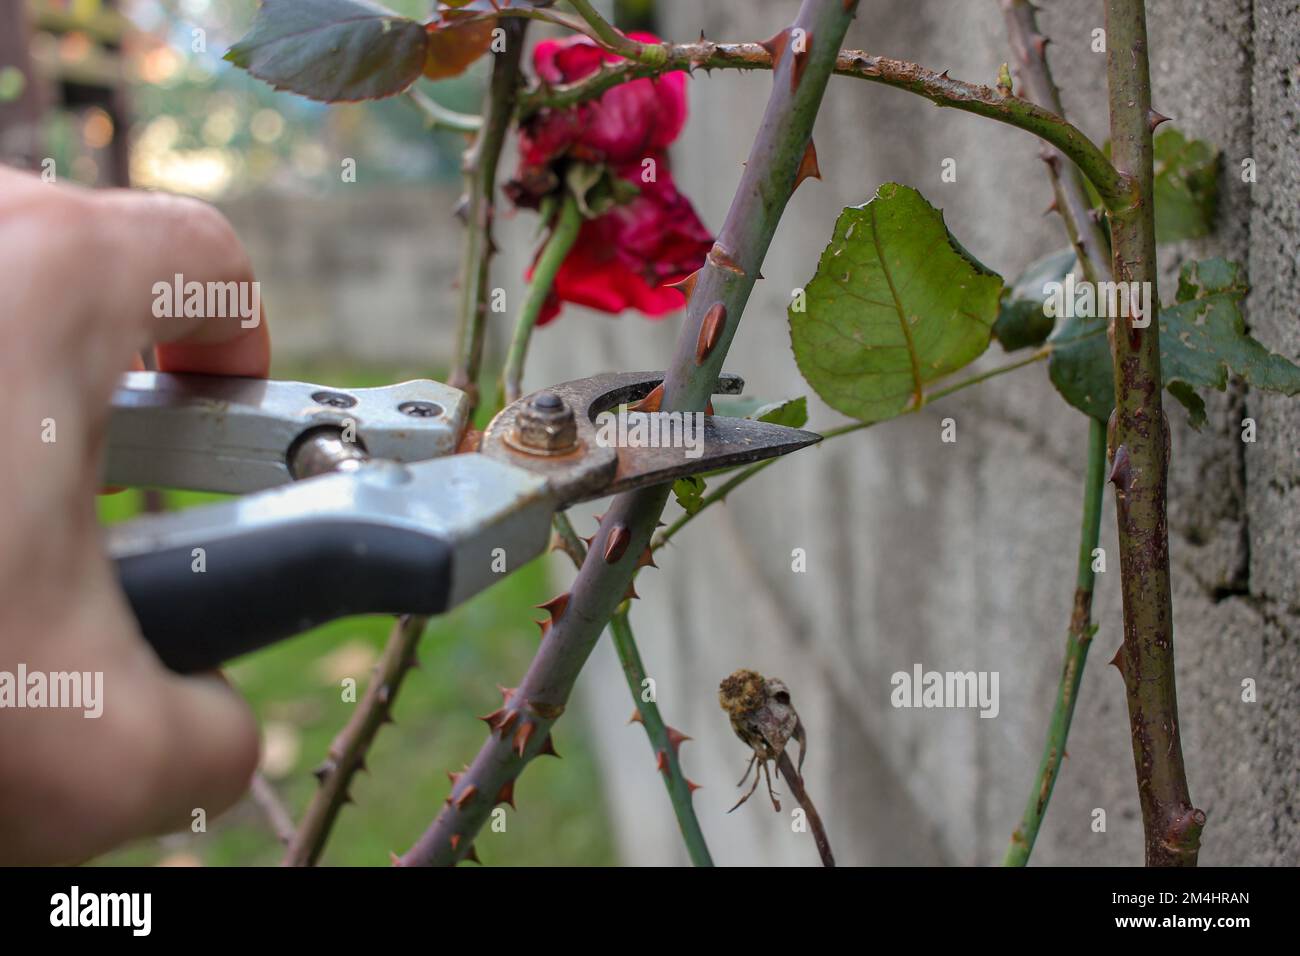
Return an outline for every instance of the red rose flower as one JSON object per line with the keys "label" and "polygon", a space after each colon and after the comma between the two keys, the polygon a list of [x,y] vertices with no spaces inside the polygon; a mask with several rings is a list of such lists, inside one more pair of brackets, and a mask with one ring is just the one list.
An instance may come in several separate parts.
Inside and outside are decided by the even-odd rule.
{"label": "red rose flower", "polygon": [[[639,193],[629,202],[613,206],[596,218],[586,220],[559,271],[537,324],[544,324],[557,316],[564,300],[615,314],[631,307],[653,317],[681,308],[684,295],[664,286],[686,277],[702,265],[713,238],[673,182],[665,149],[682,131],[687,114],[684,73],[673,73],[656,79],[642,78],[613,87],[597,99],[562,110],[541,110],[522,125],[519,138],[520,168],[506,190],[518,206],[537,207],[543,198],[562,188],[565,168],[572,162],[606,166],[611,174],[635,186]],[[542,41],[534,50],[534,67],[541,81],[555,85],[581,80],[607,62],[621,60],[582,35],[566,39]],[[656,36],[628,34],[641,42],[658,43]]]}

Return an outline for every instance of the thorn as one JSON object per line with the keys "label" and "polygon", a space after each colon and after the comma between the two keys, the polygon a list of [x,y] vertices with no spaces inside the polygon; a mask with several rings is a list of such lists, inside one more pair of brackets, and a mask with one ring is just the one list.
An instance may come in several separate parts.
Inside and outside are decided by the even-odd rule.
{"label": "thorn", "polygon": [[1107,480],[1115,485],[1118,491],[1124,492],[1128,491],[1130,480],[1130,458],[1126,445],[1122,444],[1117,448],[1113,457],[1112,468]]}
{"label": "thorn", "polygon": [[1113,666],[1123,674],[1123,645],[1121,645],[1113,657],[1108,663]]}
{"label": "thorn", "polygon": [[696,367],[701,366],[717,345],[725,328],[727,315],[726,306],[719,301],[709,308],[702,319],[696,347],[695,360]]}
{"label": "thorn", "polygon": [[688,778],[684,778],[688,788],[688,792],[693,794],[694,791],[701,789],[701,785],[698,784]]}
{"label": "thorn", "polygon": [[803,154],[798,168],[794,185],[795,190],[806,179],[810,178],[819,180],[823,179],[819,168],[818,159],[814,141],[810,138]]}
{"label": "thorn", "polygon": [[342,796],[341,803],[345,805],[355,805],[355,801],[352,797],[349,791],[345,791]]}
{"label": "thorn", "polygon": [[636,592],[634,580],[629,581],[628,587],[623,596],[623,600],[628,600],[639,599],[640,595]]}
{"label": "thorn", "polygon": [[447,771],[447,775],[454,789],[463,772]]}
{"label": "thorn", "polygon": [[368,766],[364,754],[358,758],[355,770],[361,772],[368,772]]}
{"label": "thorn", "polygon": [[399,856],[394,851],[389,851],[390,864],[395,867],[400,867],[404,866]]}
{"label": "thorn", "polygon": [[711,400],[706,403],[705,414],[712,417],[715,413]]}
{"label": "thorn", "polygon": [[1059,205],[1057,200],[1054,197],[1050,204],[1045,209],[1042,215],[1046,216],[1059,211]]}
{"label": "thorn", "polygon": [[495,803],[499,804],[504,803],[510,805],[512,809],[517,809],[514,800],[514,789],[515,781],[511,780],[502,785],[497,795]]}
{"label": "thorn", "polygon": [[[663,386],[661,382],[642,399],[627,408],[632,412],[659,412],[663,396]],[[585,539],[590,547],[591,538]]]}
{"label": "thorn", "polygon": [[482,865],[482,861],[477,855],[475,846],[471,845],[469,849],[463,858],[464,859]]}
{"label": "thorn", "polygon": [[1154,132],[1155,129],[1163,123],[1169,121],[1170,117],[1164,115],[1153,109],[1149,109],[1148,114],[1148,122],[1150,130]]}
{"label": "thorn", "polygon": [[949,70],[945,69],[940,75],[939,79],[950,79],[949,74]]}
{"label": "thorn", "polygon": [[657,753],[656,766],[657,770],[668,775],[670,769],[665,750],[659,750]]}
{"label": "thorn", "polygon": [[564,612],[567,606],[570,596],[568,592],[564,592],[544,603],[534,606],[545,611],[550,615],[551,620],[558,620]]}
{"label": "thorn", "polygon": [[[594,533],[593,535],[584,537],[585,536],[578,536],[587,548],[590,549],[592,542],[596,536]],[[630,410],[636,410],[634,407]]]}
{"label": "thorn", "polygon": [[651,548],[648,544],[647,546],[638,558],[636,567],[639,568],[647,566],[656,568],[658,567],[654,562]]}
{"label": "thorn", "polygon": [[699,271],[698,269],[684,278],[673,283],[666,284],[667,288],[675,289],[683,293],[688,302],[692,295],[699,277]]}
{"label": "thorn", "polygon": [[735,261],[729,252],[715,241],[708,254],[707,262],[717,268],[729,271],[741,277],[745,277],[746,273]]}
{"label": "thorn", "polygon": [[781,58],[787,47],[791,27],[787,27],[765,41],[760,42],[760,46],[764,48],[772,58],[772,70],[774,75],[781,62]]}
{"label": "thorn", "polygon": [[637,723],[644,723],[639,710],[634,710],[631,717],[627,721],[628,724]]}
{"label": "thorn", "polygon": [[631,534],[629,529],[626,525],[620,524],[612,528],[606,537],[604,555],[604,559],[607,564],[617,563],[624,555],[630,543]]}
{"label": "thorn", "polygon": [[539,627],[541,634],[541,639],[544,640],[548,634],[553,622],[549,620],[544,620],[540,621],[533,621]]}
{"label": "thorn", "polygon": [[327,759],[317,766],[311,771],[313,775],[319,783],[323,784],[328,776],[337,768],[335,762],[331,759]]}
{"label": "thorn", "polygon": [[513,743],[513,749],[520,758],[524,757],[525,752],[530,739],[536,729],[536,724],[531,721],[524,721],[520,725],[515,735]]}
{"label": "thorn", "polygon": [[537,754],[540,755],[549,755],[559,759],[560,757],[554,746],[552,735],[549,732]]}
{"label": "thorn", "polygon": [[457,849],[462,837],[458,834],[452,834],[449,841],[453,854]]}
{"label": "thorn", "polygon": [[675,753],[679,753],[680,745],[684,742],[692,739],[692,738],[673,727],[667,725],[666,729],[669,742]]}
{"label": "thorn", "polygon": [[477,793],[479,788],[474,784],[470,784],[454,801],[457,810],[463,810],[465,806]]}
{"label": "thorn", "polygon": [[518,719],[518,712],[514,710],[507,710],[504,706],[489,714],[479,718],[487,723],[492,733],[500,732],[503,740]]}
{"label": "thorn", "polygon": [[1044,57],[1046,46],[1051,42],[1050,37],[1035,33],[1031,37],[1031,42],[1037,55],[1040,59]]}
{"label": "thorn", "polygon": [[453,215],[462,222],[462,224],[468,225],[469,217],[468,218],[469,201],[469,197],[463,194],[457,202],[453,210]]}

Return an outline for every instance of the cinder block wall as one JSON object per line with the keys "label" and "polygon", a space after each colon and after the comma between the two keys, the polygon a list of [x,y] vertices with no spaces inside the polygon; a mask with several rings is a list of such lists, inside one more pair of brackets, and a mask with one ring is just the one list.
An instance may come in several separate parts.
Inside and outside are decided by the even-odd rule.
{"label": "cinder block wall", "polygon": [[[1030,790],[1059,673],[1072,594],[1087,424],[1057,397],[1041,368],[1030,368],[917,415],[829,443],[767,471],[728,504],[701,517],[660,564],[641,577],[633,622],[666,719],[695,738],[682,751],[702,823],[718,862],[815,864],[813,845],[760,797],[728,817],[746,755],[716,704],[717,681],[740,665],[785,678],[810,732],[807,778],[843,864],[997,863]],[[1298,864],[1300,589],[1295,568],[1300,527],[1300,405],[1237,386],[1210,399],[1210,425],[1195,434],[1174,414],[1171,528],[1182,732],[1193,800],[1209,814],[1201,860],[1207,864]],[[1040,215],[1052,197],[1031,136],[882,86],[833,79],[815,134],[825,180],[801,187],[782,222],[728,363],[758,395],[808,395],[791,357],[784,309],[790,290],[808,281],[841,207],[866,201],[883,181],[910,183],[944,210],[951,230],[984,262],[1010,278],[1039,254],[1063,244],[1059,221]],[[1215,142],[1226,157],[1219,230],[1213,238],[1162,250],[1166,299],[1180,259],[1222,254],[1249,263],[1251,329],[1268,346],[1299,360],[1298,285],[1300,5],[1292,0],[1148,0],[1155,105],[1188,134]],[[281,350],[319,353],[324,348],[403,362],[450,347],[455,253],[449,194],[365,193],[317,223],[309,206],[231,207],[265,277],[288,276],[265,292]],[[1114,517],[1108,494],[1101,541],[1111,559],[1097,586],[1098,635],[1083,682],[1067,759],[1034,858],[1038,864],[1141,864],[1142,843],[1122,681],[1106,664],[1121,640]],[[611,646],[603,641],[580,683],[580,700],[604,758],[604,779],[625,861],[644,865],[687,862],[652,754],[640,729],[624,723],[632,706]],[[849,44],[991,84],[1008,51],[997,0],[862,0]],[[690,86],[692,119],[674,155],[674,172],[711,227],[721,223],[769,89],[767,75],[698,74]],[[648,367],[668,356],[678,323],[570,312],[535,337],[528,387],[605,370]],[[1106,136],[1104,56],[1090,51],[1091,30],[1103,24],[1099,0],[1043,0],[1051,61],[1072,119],[1099,141]],[[889,705],[890,675],[918,663],[937,670],[998,670],[1001,712],[990,721],[972,711],[896,710]],[[796,0],[661,0],[667,37],[766,38],[789,22]],[[536,224],[531,215],[504,222],[500,275],[514,303]],[[292,231],[316,237],[316,253],[290,253]],[[1241,443],[1239,422],[1248,415],[1258,422],[1258,443]],[[957,419],[957,443],[939,442],[941,417]],[[812,399],[813,428],[841,420]],[[1239,700],[1244,677],[1258,682],[1258,703]],[[791,550],[806,549],[808,572],[791,573]],[[1259,181],[1241,183],[1240,162],[1255,159]],[[940,181],[943,159],[957,160],[957,182]],[[1106,833],[1089,829],[1096,807],[1107,810]],[[1002,361],[996,344],[982,363]]]}

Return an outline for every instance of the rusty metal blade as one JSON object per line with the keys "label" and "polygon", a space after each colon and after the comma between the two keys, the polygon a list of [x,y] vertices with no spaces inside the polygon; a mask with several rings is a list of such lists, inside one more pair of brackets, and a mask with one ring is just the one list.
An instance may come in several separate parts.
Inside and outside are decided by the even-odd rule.
{"label": "rusty metal blade", "polygon": [[821,441],[817,433],[748,419],[717,416],[700,416],[694,422],[702,421],[703,427],[687,432],[686,418],[680,413],[632,413],[624,416],[627,437],[632,436],[638,420],[645,420],[646,434],[669,439],[689,435],[691,448],[678,441],[676,447],[656,447],[630,443],[617,445],[618,463],[613,480],[604,488],[572,500],[583,500],[675,480],[679,478],[748,464],[781,456]]}

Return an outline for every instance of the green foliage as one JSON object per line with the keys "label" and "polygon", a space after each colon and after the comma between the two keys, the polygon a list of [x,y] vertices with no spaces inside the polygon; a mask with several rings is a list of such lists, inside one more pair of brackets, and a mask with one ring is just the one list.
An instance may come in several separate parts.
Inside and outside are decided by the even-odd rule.
{"label": "green foliage", "polygon": [[993,335],[1008,352],[1042,344],[1052,332],[1055,319],[1045,314],[1044,303],[1044,287],[1046,283],[1063,281],[1065,276],[1074,270],[1078,260],[1075,251],[1070,247],[1049,254],[1031,263],[1011,285],[1004,287],[1001,297],[998,317],[993,329]]}
{"label": "green foliage", "polygon": [[942,215],[913,188],[888,183],[865,205],[846,208],[838,219],[831,242],[821,256],[816,274],[806,287],[806,309],[798,312],[792,303],[789,314],[793,352],[802,374],[822,399],[838,411],[867,422],[888,419],[923,401],[923,387],[969,364],[986,350],[997,315],[1002,279],[975,260],[947,230]]}
{"label": "green foliage", "polygon": [[714,400],[714,409],[719,416],[744,418],[796,428],[801,428],[808,422],[807,397],[801,397],[776,401],[771,401],[755,397],[728,399],[719,398]]}
{"label": "green foliage", "polygon": [[703,508],[703,497],[707,487],[705,480],[701,477],[692,475],[675,480],[673,484],[673,492],[677,502],[687,514],[694,515]]}
{"label": "green foliage", "polygon": [[[1166,124],[1153,136],[1153,191],[1157,242],[1166,243],[1209,235],[1214,228],[1218,202],[1218,183],[1221,154],[1212,144],[1201,140],[1188,139],[1176,128]],[[1084,185],[1094,206],[1101,207],[1100,198],[1089,182]],[[1111,154],[1111,145],[1107,141],[1103,150],[1108,159]]]}
{"label": "green foliage", "polygon": [[[1248,288],[1239,264],[1218,258],[1186,263],[1182,268],[1175,302],[1159,311],[1163,385],[1186,407],[1192,424],[1198,428],[1206,421],[1204,402],[1194,389],[1211,387],[1223,391],[1232,372],[1256,387],[1291,395],[1300,394],[1300,367],[1267,349],[1247,333],[1240,306]],[[1050,378],[1068,402],[1090,416],[1107,421],[1113,406],[1114,381],[1105,318],[1067,318],[1050,340],[1053,350],[1049,365]]]}
{"label": "green foliage", "polygon": [[352,101],[386,97],[405,91],[420,75],[425,65],[428,39],[425,26],[366,0],[263,0],[250,32],[227,51],[226,59],[275,87],[327,102]]}
{"label": "green foliage", "polygon": [[1156,134],[1153,141],[1154,163],[1154,200],[1156,237],[1158,242],[1169,242],[1209,235],[1213,230],[1217,207],[1220,152],[1205,141],[1187,139],[1176,128],[1166,127]]}

